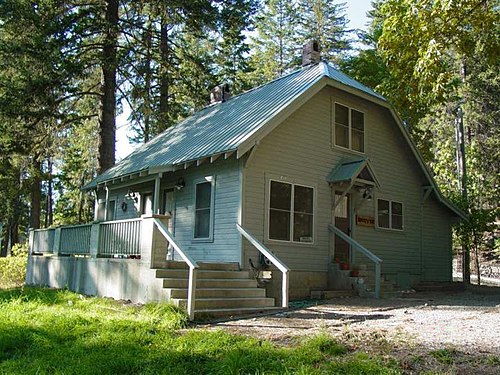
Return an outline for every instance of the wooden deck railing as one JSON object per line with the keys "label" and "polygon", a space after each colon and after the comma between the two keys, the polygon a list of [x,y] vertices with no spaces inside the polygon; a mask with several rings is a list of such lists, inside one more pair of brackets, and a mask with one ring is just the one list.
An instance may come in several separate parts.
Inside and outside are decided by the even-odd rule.
{"label": "wooden deck railing", "polygon": [[33,241],[31,245],[32,249],[38,253],[52,253],[54,248],[55,229],[51,228],[49,229],[40,229],[34,230],[32,235]]}
{"label": "wooden deck railing", "polygon": [[91,238],[91,234],[92,224],[85,224],[83,225],[79,225],[63,227],[59,228],[60,232],[60,236],[59,253],[63,254],[86,255],[90,254]]}
{"label": "wooden deck railing", "polygon": [[289,296],[289,273],[290,269],[275,255],[266,247],[259,241],[250,233],[238,224],[236,224],[237,229],[241,235],[245,237],[257,250],[270,260],[271,263],[279,269],[282,273],[282,307],[288,308]]}
{"label": "wooden deck railing", "polygon": [[107,256],[120,255],[126,256],[135,255],[140,255],[141,228],[142,218],[135,219],[112,221],[100,223],[99,238],[98,255],[103,255]]}
{"label": "wooden deck railing", "polygon": [[329,224],[329,230],[336,235],[351,245],[353,249],[361,253],[374,263],[375,267],[375,297],[380,299],[381,277],[381,266],[382,260],[370,251],[353,239],[332,224]]}

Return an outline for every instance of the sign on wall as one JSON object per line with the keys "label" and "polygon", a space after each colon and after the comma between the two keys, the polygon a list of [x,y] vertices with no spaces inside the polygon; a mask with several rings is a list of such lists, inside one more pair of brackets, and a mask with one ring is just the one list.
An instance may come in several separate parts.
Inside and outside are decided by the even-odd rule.
{"label": "sign on wall", "polygon": [[375,223],[375,219],[374,217],[362,216],[356,215],[356,225],[364,226],[369,227],[374,227]]}

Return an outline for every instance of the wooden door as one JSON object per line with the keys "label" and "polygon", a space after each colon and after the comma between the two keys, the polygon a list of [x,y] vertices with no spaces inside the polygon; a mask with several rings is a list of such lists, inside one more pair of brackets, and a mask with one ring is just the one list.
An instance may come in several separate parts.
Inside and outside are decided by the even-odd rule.
{"label": "wooden door", "polygon": [[[350,195],[348,194],[341,198],[341,193],[335,192],[335,201],[341,199],[340,203],[336,206],[335,211],[335,226],[343,232],[350,236]],[[336,235],[335,234],[334,251],[334,258],[336,262],[338,261],[348,263],[350,262],[350,245],[345,241]]]}

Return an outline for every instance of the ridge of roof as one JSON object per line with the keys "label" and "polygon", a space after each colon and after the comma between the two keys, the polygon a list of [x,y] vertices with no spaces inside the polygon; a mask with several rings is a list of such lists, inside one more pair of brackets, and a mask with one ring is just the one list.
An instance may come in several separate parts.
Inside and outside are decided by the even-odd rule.
{"label": "ridge of roof", "polygon": [[368,88],[334,68],[324,61],[303,67],[232,97],[225,101],[212,104],[203,108],[152,138],[149,142],[142,145],[112,167],[98,176],[83,189],[90,189],[103,182],[153,168],[165,168],[218,154],[238,150],[240,146],[292,103],[322,78],[326,77],[372,96],[383,98]]}

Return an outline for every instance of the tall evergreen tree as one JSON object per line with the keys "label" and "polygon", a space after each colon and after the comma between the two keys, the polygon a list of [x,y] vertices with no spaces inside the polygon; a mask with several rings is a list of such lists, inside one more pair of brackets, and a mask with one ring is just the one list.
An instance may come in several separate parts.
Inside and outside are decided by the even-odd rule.
{"label": "tall evergreen tree", "polygon": [[296,53],[295,38],[295,30],[297,22],[297,14],[296,3],[283,0],[266,0],[256,18],[256,36],[251,36],[252,50],[251,62],[253,69],[254,83],[259,84],[271,80],[284,74],[291,68],[294,61]]}

